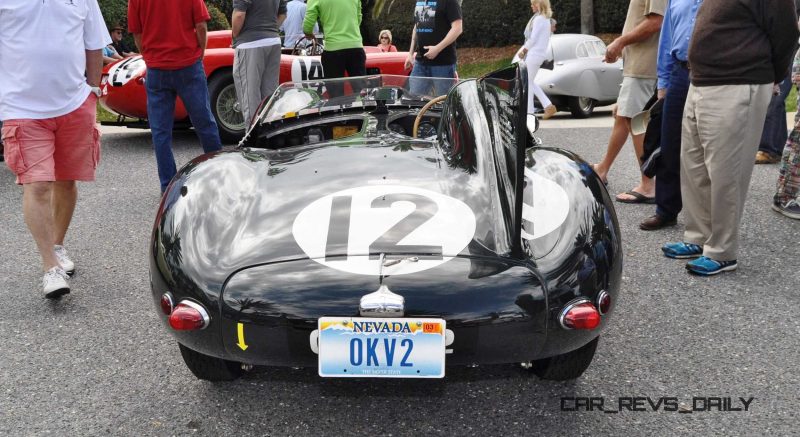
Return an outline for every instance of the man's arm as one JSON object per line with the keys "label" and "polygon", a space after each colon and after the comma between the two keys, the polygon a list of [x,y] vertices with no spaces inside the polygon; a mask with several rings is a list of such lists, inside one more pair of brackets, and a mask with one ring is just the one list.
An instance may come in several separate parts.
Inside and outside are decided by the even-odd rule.
{"label": "man's arm", "polygon": [[282,30],[284,21],[285,21],[287,14],[287,1],[283,0],[281,0],[279,4],[277,19],[277,23],[280,29]]}
{"label": "man's arm", "polygon": [[797,48],[798,34],[799,34],[797,18],[792,12],[795,12],[791,2],[777,1],[772,2],[766,2],[769,6],[767,14],[771,15],[768,19],[769,26],[761,26],[768,29],[768,36],[771,46],[771,60],[773,65],[776,85],[784,79],[792,64],[792,58]]}
{"label": "man's arm", "polygon": [[103,65],[103,60],[102,49],[97,50],[85,50],[86,64],[86,72],[87,82],[90,86],[95,87],[99,86],[100,82]]}
{"label": "man's arm", "polygon": [[197,39],[198,44],[201,49],[201,55],[200,59],[202,60],[204,56],[207,43],[207,23],[204,21],[195,24],[195,28]]}
{"label": "man's arm", "polygon": [[624,48],[629,45],[644,41],[652,35],[660,31],[664,16],[656,14],[649,14],[642,22],[629,32],[620,36],[611,43],[607,48],[605,58],[605,62],[610,63],[616,62],[621,56]]}
{"label": "man's arm", "polygon": [[416,43],[416,23],[412,30],[412,35],[408,55],[404,64],[404,69],[410,69],[414,62]]}
{"label": "man's arm", "polygon": [[142,40],[142,34],[140,33],[134,33],[133,36],[135,45],[139,53],[143,53]]}
{"label": "man's arm", "polygon": [[434,46],[426,46],[427,51],[424,55],[424,57],[431,60],[435,59],[442,50],[452,44],[453,44],[463,31],[462,20],[458,19],[451,23],[451,27],[445,37],[439,43]]}
{"label": "man's arm", "polygon": [[305,16],[303,22],[303,31],[307,38],[314,38],[313,30],[318,18],[318,0],[308,0],[306,7],[306,11]]}
{"label": "man's arm", "polygon": [[246,15],[246,11],[234,10],[232,14],[231,24],[231,28],[232,36],[234,39],[238,37],[243,27]]}
{"label": "man's arm", "polygon": [[657,58],[657,94],[659,100],[665,97],[674,61],[672,55],[672,22],[670,8],[665,13],[662,24],[661,31],[659,38],[659,42]]}

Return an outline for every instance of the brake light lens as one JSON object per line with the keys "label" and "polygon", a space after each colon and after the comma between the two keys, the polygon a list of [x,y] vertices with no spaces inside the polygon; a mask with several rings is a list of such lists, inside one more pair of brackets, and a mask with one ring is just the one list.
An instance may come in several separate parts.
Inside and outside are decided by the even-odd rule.
{"label": "brake light lens", "polygon": [[172,328],[176,330],[200,330],[206,328],[210,321],[207,311],[200,305],[194,302],[184,300],[177,305],[169,316],[169,323]]}
{"label": "brake light lens", "polygon": [[559,319],[560,324],[566,329],[585,330],[594,330],[600,323],[600,314],[593,304],[587,300],[580,300],[569,304],[564,308],[560,314]]}
{"label": "brake light lens", "polygon": [[174,306],[172,295],[168,292],[163,294],[160,300],[160,306],[163,313],[168,316],[172,313]]}
{"label": "brake light lens", "polygon": [[607,314],[609,312],[611,305],[611,296],[605,291],[601,291],[597,297],[597,307],[600,314],[603,315]]}

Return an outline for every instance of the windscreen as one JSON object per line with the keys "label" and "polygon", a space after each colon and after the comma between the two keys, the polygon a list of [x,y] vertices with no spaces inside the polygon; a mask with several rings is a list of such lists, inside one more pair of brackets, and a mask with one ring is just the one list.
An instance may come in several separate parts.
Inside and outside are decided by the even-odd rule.
{"label": "windscreen", "polygon": [[288,82],[280,85],[259,115],[259,121],[263,123],[310,114],[337,111],[348,108],[360,108],[377,106],[379,101],[389,106],[396,105],[422,105],[435,96],[446,94],[458,82],[448,78],[427,78],[387,75],[374,75],[361,77],[319,80],[299,82]]}

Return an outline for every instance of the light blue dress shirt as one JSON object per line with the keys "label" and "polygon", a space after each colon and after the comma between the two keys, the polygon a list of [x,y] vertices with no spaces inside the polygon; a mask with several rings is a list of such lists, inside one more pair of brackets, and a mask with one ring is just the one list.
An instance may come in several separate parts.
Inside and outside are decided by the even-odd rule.
{"label": "light blue dress shirt", "polygon": [[668,87],[670,75],[676,60],[685,62],[688,58],[688,48],[698,10],[704,0],[670,0],[662,24],[660,36],[657,61],[657,89],[664,89]]}
{"label": "light blue dress shirt", "polygon": [[[293,48],[298,40],[304,36],[303,27],[303,22],[307,7],[303,1],[299,0],[292,0],[287,3],[287,8],[286,17],[280,29],[284,31],[284,47]],[[313,32],[318,33],[319,29],[317,24],[315,24]]]}

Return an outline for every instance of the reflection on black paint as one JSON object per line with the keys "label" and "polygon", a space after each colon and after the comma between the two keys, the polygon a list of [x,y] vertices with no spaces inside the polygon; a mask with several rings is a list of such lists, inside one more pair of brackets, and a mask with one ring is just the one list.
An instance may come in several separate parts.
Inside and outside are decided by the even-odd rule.
{"label": "reflection on black paint", "polygon": [[371,208],[391,208],[394,203],[404,201],[414,204],[414,210],[402,219],[369,246],[370,259],[378,259],[381,253],[401,253],[418,255],[423,258],[441,260],[443,251],[442,246],[430,245],[400,245],[399,242],[418,228],[435,216],[438,211],[438,206],[434,200],[422,195],[410,193],[392,193],[374,199],[371,203]]}
{"label": "reflection on black paint", "polygon": [[[334,252],[338,246],[342,246],[346,247],[349,241],[350,221],[352,205],[352,196],[334,196],[331,200],[331,209],[327,234],[325,257],[326,261],[337,259]],[[344,257],[338,257],[338,260],[347,261],[346,252]]]}

